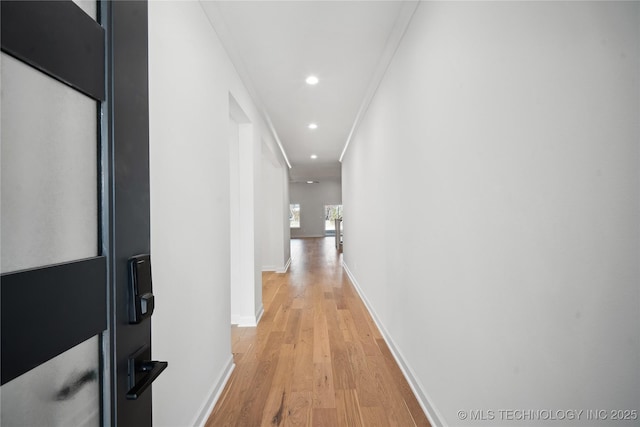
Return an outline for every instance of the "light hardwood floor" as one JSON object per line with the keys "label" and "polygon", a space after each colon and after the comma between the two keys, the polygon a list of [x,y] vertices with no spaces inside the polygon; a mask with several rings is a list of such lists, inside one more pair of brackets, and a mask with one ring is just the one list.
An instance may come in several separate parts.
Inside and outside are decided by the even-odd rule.
{"label": "light hardwood floor", "polygon": [[287,274],[263,273],[263,294],[264,314],[257,328],[232,328],[232,347],[236,367],[205,427],[232,426],[246,427],[261,426],[401,426],[430,426],[428,421],[377,328],[341,266],[341,255],[336,252],[333,238],[292,239],[292,264]]}

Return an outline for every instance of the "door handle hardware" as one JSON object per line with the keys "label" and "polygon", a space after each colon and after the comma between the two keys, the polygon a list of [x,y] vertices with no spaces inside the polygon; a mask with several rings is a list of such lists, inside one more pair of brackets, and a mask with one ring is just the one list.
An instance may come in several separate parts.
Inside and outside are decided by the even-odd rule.
{"label": "door handle hardware", "polygon": [[146,346],[139,350],[129,358],[129,390],[126,395],[127,400],[136,400],[168,366],[168,362],[164,361],[155,361],[149,360],[151,355],[150,348]]}
{"label": "door handle hardware", "polygon": [[129,400],[136,400],[168,366],[168,362],[162,361],[143,361],[140,367],[140,372],[144,372],[146,373],[141,380],[137,383],[127,392],[126,397]]}

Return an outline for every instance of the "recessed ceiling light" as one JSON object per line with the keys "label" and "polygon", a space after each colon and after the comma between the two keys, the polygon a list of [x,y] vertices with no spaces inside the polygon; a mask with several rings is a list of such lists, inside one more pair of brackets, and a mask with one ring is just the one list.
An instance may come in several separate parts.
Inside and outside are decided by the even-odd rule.
{"label": "recessed ceiling light", "polygon": [[315,123],[310,123],[308,126],[309,129],[317,129],[318,125]]}
{"label": "recessed ceiling light", "polygon": [[317,159],[318,156],[315,154],[313,154],[309,157],[312,159]]}
{"label": "recessed ceiling light", "polygon": [[316,76],[312,75],[308,76],[305,80],[307,84],[312,85],[316,85],[319,81],[319,80]]}
{"label": "recessed ceiling light", "polygon": [[307,184],[312,184],[315,182],[313,181],[306,181]]}

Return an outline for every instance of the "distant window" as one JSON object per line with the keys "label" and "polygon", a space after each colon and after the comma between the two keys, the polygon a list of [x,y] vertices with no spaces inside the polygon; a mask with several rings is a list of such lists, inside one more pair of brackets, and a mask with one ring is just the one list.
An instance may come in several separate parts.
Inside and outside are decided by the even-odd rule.
{"label": "distant window", "polygon": [[325,234],[330,235],[335,234],[335,219],[342,219],[342,205],[325,205]]}
{"label": "distant window", "polygon": [[290,204],[290,212],[289,216],[290,222],[290,228],[300,228],[300,205],[298,204]]}

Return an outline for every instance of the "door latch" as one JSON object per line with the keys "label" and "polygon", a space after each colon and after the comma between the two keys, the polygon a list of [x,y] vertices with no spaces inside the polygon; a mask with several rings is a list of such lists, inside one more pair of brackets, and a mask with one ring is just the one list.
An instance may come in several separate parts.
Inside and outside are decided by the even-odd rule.
{"label": "door latch", "polygon": [[128,374],[129,390],[126,395],[127,400],[136,400],[168,366],[168,362],[164,361],[154,361],[150,360],[151,356],[151,352],[149,346],[144,346],[128,358]]}

